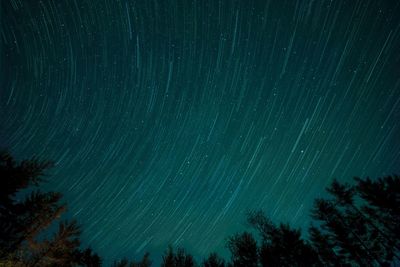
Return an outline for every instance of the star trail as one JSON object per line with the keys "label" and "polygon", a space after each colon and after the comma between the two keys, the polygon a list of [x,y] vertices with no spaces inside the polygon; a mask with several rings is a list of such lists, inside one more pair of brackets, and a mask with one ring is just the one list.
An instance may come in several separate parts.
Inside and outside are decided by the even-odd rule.
{"label": "star trail", "polygon": [[276,222],[288,222],[297,227],[306,227],[314,198],[320,197],[333,178],[349,182],[353,176],[372,177],[400,173],[400,2],[363,0],[264,1],[126,0],[47,0],[35,1],[7,0],[1,2],[0,146],[23,158],[34,156],[54,160],[56,165],[49,173],[48,189],[62,192],[69,208],[68,215],[77,219],[82,226],[82,241],[100,254],[106,263],[123,256],[140,257],[147,250],[156,258],[171,244],[184,247],[198,258],[214,251],[223,251],[226,237],[244,228],[245,215],[248,210],[263,209]]}

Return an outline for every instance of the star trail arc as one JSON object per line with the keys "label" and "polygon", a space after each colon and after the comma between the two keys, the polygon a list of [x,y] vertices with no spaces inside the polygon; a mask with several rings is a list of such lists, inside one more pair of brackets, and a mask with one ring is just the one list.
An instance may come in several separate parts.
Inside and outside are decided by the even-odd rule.
{"label": "star trail arc", "polygon": [[171,1],[93,1],[28,1],[12,0],[1,3],[1,40],[0,144],[23,158],[34,154],[56,162],[48,188],[62,192],[69,205],[69,216],[75,216],[83,226],[82,240],[91,246],[108,261],[125,256],[141,256],[146,250],[158,255],[170,244],[185,247],[197,257],[223,248],[225,237],[243,228],[246,210],[262,208],[276,221],[286,221],[300,227],[307,225],[308,213],[313,200],[334,177],[344,181],[354,176],[377,176],[399,172],[400,154],[399,136],[400,96],[399,56],[400,48],[400,9],[398,1]]}

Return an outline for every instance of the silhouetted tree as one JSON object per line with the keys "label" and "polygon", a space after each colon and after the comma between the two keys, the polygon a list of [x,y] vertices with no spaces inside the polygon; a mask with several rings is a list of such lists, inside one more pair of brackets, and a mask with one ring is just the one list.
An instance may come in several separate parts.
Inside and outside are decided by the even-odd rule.
{"label": "silhouetted tree", "polygon": [[130,264],[129,260],[124,258],[124,259],[119,260],[114,262],[111,266],[114,267],[130,267],[131,263]]}
{"label": "silhouetted tree", "polygon": [[143,257],[141,261],[137,262],[130,262],[126,259],[123,259],[116,262],[111,266],[114,267],[150,267],[152,263],[150,259],[150,254],[147,252],[146,252]]}
{"label": "silhouetted tree", "polygon": [[182,248],[178,248],[176,254],[174,251],[172,246],[169,246],[164,256],[163,255],[163,260],[161,266],[164,267],[192,267],[196,265],[192,255],[186,253],[184,249]]}
{"label": "silhouetted tree", "polygon": [[320,229],[312,225],[309,230],[310,236],[310,240],[312,245],[315,249],[317,253],[322,265],[327,267],[330,266],[337,266],[350,267],[350,264],[346,264],[344,260],[335,252],[334,247],[335,247],[334,240],[328,235],[321,233]]}
{"label": "silhouetted tree", "polygon": [[348,184],[341,184],[335,179],[327,190],[333,198],[329,199],[317,199],[312,215],[320,224],[319,230],[313,226],[310,230],[310,237],[322,261],[327,265],[333,266],[339,262],[343,265],[380,266],[390,266],[394,259],[400,260],[398,255],[399,247],[399,230],[400,222],[398,218],[400,201],[400,180],[398,176],[381,178],[376,180],[355,178],[356,184],[352,186]]}
{"label": "silhouetted tree", "polygon": [[[256,238],[248,231],[228,238],[227,246],[231,254],[231,261],[227,263],[215,253],[210,254],[202,263],[202,267],[259,267],[292,266],[296,267],[315,266],[379,266],[383,267],[397,265],[400,261],[400,177],[395,175],[381,178],[376,180],[355,178],[355,183],[352,185],[334,180],[327,189],[330,198],[316,199],[311,213],[313,221],[309,230],[309,240],[303,240],[300,230],[291,228],[288,224],[275,224],[261,211],[249,212],[247,221],[260,235]],[[54,192],[43,192],[37,189],[43,179],[46,169],[52,166],[51,162],[40,161],[35,158],[17,163],[10,154],[3,152],[0,155],[0,266],[31,266],[81,266],[96,267],[101,265],[100,257],[90,249],[81,250],[79,237],[80,231],[76,222],[59,222],[59,228],[51,236],[50,227],[66,209],[66,205],[61,203],[61,194]],[[175,252],[170,245],[162,259],[161,267],[192,267],[196,265],[192,256],[179,247]],[[112,267],[151,267],[150,253],[146,253],[140,261],[129,261],[125,259],[115,262]]]}
{"label": "silhouetted tree", "polygon": [[45,170],[52,166],[52,162],[40,161],[35,158],[17,163],[10,154],[1,151],[0,156],[0,265],[15,266],[100,266],[100,258],[90,250],[82,252],[79,247],[79,228],[75,221],[69,222],[61,222],[57,231],[51,239],[38,236],[48,230],[50,225],[59,218],[66,208],[65,204],[60,204],[61,194],[54,192],[43,192],[32,187],[37,187],[43,180]]}
{"label": "silhouetted tree", "polygon": [[327,199],[316,199],[314,208],[312,212],[312,218],[316,220],[309,229],[310,240],[302,240],[300,230],[292,229],[286,224],[275,225],[260,211],[248,213],[248,223],[257,230],[261,238],[261,243],[259,247],[251,234],[247,233],[229,238],[228,247],[232,254],[232,266],[257,266],[258,262],[262,266],[390,266],[400,261],[399,254],[400,210],[400,180],[398,176],[383,177],[376,180],[355,178],[356,185],[351,185],[334,180],[327,191],[332,197]]}
{"label": "silhouetted tree", "polygon": [[78,238],[80,233],[79,228],[74,220],[73,222],[61,222],[58,229],[53,238],[46,240],[37,241],[33,239],[29,241],[29,251],[26,251],[27,258],[29,258],[30,266],[71,266],[79,264],[75,261],[76,251],[78,250],[80,242]]}
{"label": "silhouetted tree", "polygon": [[203,261],[203,267],[225,267],[225,261],[221,258],[215,253],[211,253],[208,257],[208,258]]}
{"label": "silhouetted tree", "polygon": [[75,262],[76,262],[81,266],[94,267],[101,266],[101,260],[99,256],[94,252],[93,252],[91,248],[87,248],[84,250],[76,250],[75,253]]}
{"label": "silhouetted tree", "polygon": [[398,251],[400,247],[400,177],[396,175],[393,176],[389,176],[372,180],[370,178],[362,179],[356,177],[355,180],[357,182],[356,189],[359,196],[367,203],[362,206],[362,210],[368,215],[372,222],[376,223],[381,230],[394,244]]}
{"label": "silhouetted tree", "polygon": [[57,204],[61,197],[58,193],[50,193],[32,192],[30,196],[25,199],[16,198],[17,193],[33,185],[36,186],[41,182],[44,174],[44,170],[53,165],[49,162],[41,162],[36,159],[22,161],[20,164],[17,164],[11,155],[5,152],[1,152],[0,157],[0,246],[1,258],[15,252],[22,242],[32,237],[49,224],[52,217],[58,216],[66,207]]}
{"label": "silhouetted tree", "polygon": [[[334,198],[338,207],[345,209],[348,216],[353,218],[359,231],[362,226],[365,234],[365,230],[376,238],[380,245],[376,244],[370,244],[372,250],[381,255],[382,251],[393,248],[393,246],[396,246],[393,236],[387,233],[382,225],[379,225],[379,220],[374,220],[373,216],[370,216],[362,211],[363,208],[369,210],[371,209],[370,205],[359,208],[355,203],[356,202],[360,204],[360,199],[354,199],[361,196],[361,197],[374,198],[373,194],[364,192],[359,190],[364,190],[360,184],[356,186],[351,186],[348,184],[341,184],[335,179],[327,190]],[[367,178],[365,181],[355,177],[355,180],[362,184],[371,180]],[[391,194],[396,189],[394,185],[391,190]],[[380,186],[375,186],[373,190],[375,190]],[[385,218],[382,214],[379,218]],[[379,210],[384,211],[381,207]],[[371,236],[367,238],[371,240]],[[399,249],[398,245],[396,249]],[[383,179],[378,179],[378,181]]]}
{"label": "silhouetted tree", "polygon": [[163,254],[163,260],[161,266],[164,267],[174,267],[175,265],[175,256],[173,251],[173,247],[171,246],[169,246],[165,254],[164,256]]}
{"label": "silhouetted tree", "polygon": [[315,251],[311,245],[302,239],[300,230],[291,229],[288,224],[281,224],[277,227],[268,219],[262,211],[255,212],[248,213],[248,221],[259,233],[261,237],[262,243],[259,249],[259,259],[262,266],[318,266],[321,264]]}
{"label": "silhouetted tree", "polygon": [[332,202],[322,199],[318,199],[315,203],[315,209],[313,212],[313,218],[322,222],[322,234],[330,240],[332,241],[333,247],[333,251],[337,251],[340,258],[343,259],[344,263],[351,263],[366,266],[373,259],[361,248],[366,245],[361,241],[359,239],[354,230],[355,229],[350,229],[350,225],[348,225],[343,213],[337,209],[335,207]]}
{"label": "silhouetted tree", "polygon": [[300,230],[291,229],[288,224],[280,224],[273,236],[271,242],[263,242],[260,253],[260,256],[263,266],[318,266],[320,263],[316,253],[312,247],[308,243],[301,239],[301,235]]}
{"label": "silhouetted tree", "polygon": [[232,258],[231,259],[234,267],[256,267],[258,264],[258,250],[257,243],[252,234],[248,232],[243,232],[245,233],[235,235],[229,238],[228,241],[227,246],[231,253]]}

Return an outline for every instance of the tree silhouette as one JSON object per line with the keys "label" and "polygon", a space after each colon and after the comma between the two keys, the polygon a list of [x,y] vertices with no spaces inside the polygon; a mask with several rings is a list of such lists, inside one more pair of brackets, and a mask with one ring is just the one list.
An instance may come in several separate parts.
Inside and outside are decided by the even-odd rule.
{"label": "tree silhouette", "polygon": [[[395,175],[373,180],[369,178],[362,179],[356,177],[353,184],[344,183],[334,180],[327,189],[330,197],[316,199],[311,214],[313,220],[309,229],[309,239],[303,239],[300,230],[291,228],[288,224],[275,224],[261,211],[248,212],[247,221],[259,236],[255,236],[250,232],[239,233],[228,238],[227,247],[231,254],[231,260],[227,263],[215,253],[211,253],[202,263],[202,267],[259,267],[292,266],[296,267],[315,266],[341,266],[345,267],[356,266],[394,266],[400,264],[400,177]],[[53,233],[50,226],[57,222],[66,208],[65,204],[60,203],[62,197],[60,193],[39,191],[38,186],[44,181],[45,171],[52,166],[52,162],[40,161],[36,158],[17,163],[10,154],[1,151],[0,156],[0,266],[30,266],[81,266],[94,267],[101,266],[101,258],[89,248],[81,250],[79,237],[80,230],[75,220],[58,222],[58,229]],[[162,258],[161,267],[192,267],[196,266],[193,256],[185,252],[183,248],[174,249],[170,245]],[[151,267],[150,255],[146,253],[140,261],[130,261],[123,259],[114,263],[112,267]]]}
{"label": "tree silhouette", "polygon": [[[371,256],[369,255],[365,249],[366,245],[357,233],[350,223],[349,218],[345,216],[342,211],[338,210],[332,202],[324,199],[317,199],[315,203],[315,209],[312,214],[313,218],[320,221],[322,226],[321,229],[322,235],[331,240],[333,245],[332,250],[337,252],[344,263],[350,263],[357,264],[361,266],[368,266],[371,261],[376,260]],[[323,260],[327,262],[327,259]]]}
{"label": "tree silhouette", "polygon": [[182,248],[178,248],[176,254],[174,251],[172,246],[169,246],[164,256],[163,255],[163,260],[161,266],[164,267],[192,267],[196,265],[192,255],[186,253],[184,249]]}
{"label": "tree silhouette", "polygon": [[203,261],[203,267],[225,267],[225,261],[221,258],[219,257],[217,253],[211,253],[208,257],[208,258]]}
{"label": "tree silhouette", "polygon": [[101,260],[99,256],[95,253],[93,252],[91,248],[87,248],[84,250],[77,250],[76,249],[74,259],[75,257],[75,262],[80,266],[94,267],[101,266]]}
{"label": "tree silhouette", "polygon": [[100,258],[90,250],[81,251],[79,247],[79,228],[76,222],[60,222],[57,231],[51,239],[38,236],[48,231],[50,225],[57,220],[66,209],[65,204],[60,204],[61,194],[54,192],[42,192],[36,188],[43,180],[45,170],[52,166],[52,162],[40,161],[35,158],[17,163],[9,153],[1,152],[0,159],[0,265],[15,266],[100,266]]}
{"label": "tree silhouette", "polygon": [[261,266],[316,266],[320,264],[320,262],[315,251],[310,244],[302,239],[300,230],[291,229],[289,225],[285,224],[280,224],[279,226],[275,226],[265,215],[261,210],[256,212],[250,212],[248,215],[248,221],[259,233],[261,237],[262,243],[259,251],[259,255]]}
{"label": "tree silhouette", "polygon": [[248,217],[248,223],[259,233],[261,242],[259,248],[256,241],[250,233],[237,234],[228,240],[228,247],[232,253],[232,266],[370,266],[390,266],[400,262],[399,252],[400,206],[400,178],[396,176],[389,176],[375,180],[355,178],[355,184],[351,185],[333,180],[327,191],[331,197],[326,199],[316,199],[311,215],[314,221],[309,229],[309,240],[302,240],[300,230],[292,229],[288,224],[281,224],[277,226],[261,211],[249,212]]}
{"label": "tree silhouette", "polygon": [[334,247],[334,240],[328,235],[322,233],[319,228],[315,227],[316,226],[311,226],[309,230],[310,234],[310,240],[312,245],[315,249],[321,262],[322,266],[337,266],[350,267],[350,264],[346,264],[342,258],[335,252]]}
{"label": "tree silhouette", "polygon": [[358,195],[367,203],[362,206],[362,210],[369,216],[370,220],[378,225],[384,234],[391,239],[398,251],[400,248],[400,226],[400,177],[396,175],[380,178],[374,181],[369,178],[363,179],[356,177],[355,180],[357,183],[356,187]]}
{"label": "tree silhouette", "polygon": [[389,266],[395,260],[399,261],[399,230],[400,222],[399,218],[400,192],[400,180],[398,176],[390,176],[376,180],[355,178],[356,184],[352,186],[348,184],[341,184],[335,179],[327,190],[331,195],[332,199],[316,199],[312,215],[320,224],[319,229],[311,226],[310,231],[311,239],[322,261],[327,265],[333,265],[339,262],[343,265],[380,266]]}
{"label": "tree silhouette", "polygon": [[114,263],[112,266],[113,267],[150,267],[152,263],[150,259],[150,254],[147,252],[146,252],[143,257],[141,261],[137,262],[130,262],[126,259],[123,259]]}
{"label": "tree silhouette", "polygon": [[235,235],[229,238],[228,241],[227,246],[231,253],[232,257],[232,263],[234,267],[252,267],[258,266],[258,250],[257,243],[252,234],[248,232],[243,232],[245,233]]}
{"label": "tree silhouette", "polygon": [[67,266],[74,262],[75,260],[74,256],[76,255],[75,251],[79,248],[79,236],[80,232],[76,222],[74,221],[72,222],[60,222],[58,230],[54,235],[54,237],[49,240],[45,240],[39,242],[33,239],[28,241],[31,243],[29,245],[30,249],[27,253],[31,263],[28,265],[35,266]]}
{"label": "tree silhouette", "polygon": [[[1,172],[0,186],[0,258],[15,251],[21,244],[26,239],[36,234],[38,230],[42,229],[44,225],[48,224],[46,217],[57,216],[65,207],[53,205],[58,202],[61,196],[56,193],[46,193],[34,192],[24,200],[18,199],[16,196],[18,192],[32,185],[36,186],[41,182],[44,171],[52,165],[50,162],[41,162],[35,159],[23,161],[18,165],[11,155],[5,152],[0,152],[0,174]],[[40,205],[44,209],[34,209]],[[45,214],[44,210],[49,211],[49,214]]]}

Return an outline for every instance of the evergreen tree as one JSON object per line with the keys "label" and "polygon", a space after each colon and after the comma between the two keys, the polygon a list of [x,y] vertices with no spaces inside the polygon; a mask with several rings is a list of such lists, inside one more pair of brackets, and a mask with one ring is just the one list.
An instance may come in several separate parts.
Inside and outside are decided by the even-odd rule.
{"label": "evergreen tree", "polygon": [[[399,255],[400,203],[400,180],[398,176],[389,176],[375,180],[355,178],[356,183],[354,186],[334,180],[327,191],[332,197],[327,199],[316,199],[314,208],[312,212],[312,217],[315,221],[309,229],[310,241],[302,240],[300,230],[291,229],[288,225],[282,224],[276,226],[260,211],[248,213],[248,221],[251,226],[257,230],[261,238],[261,245],[257,248],[257,241],[248,233],[237,235],[229,239],[228,246],[232,254],[232,266],[257,266],[257,262],[262,266],[392,266],[400,261]],[[258,253],[256,258],[254,251]]]}
{"label": "evergreen tree", "polygon": [[150,267],[152,263],[150,259],[150,254],[147,252],[146,252],[143,257],[141,261],[135,262],[130,262],[126,259],[123,259],[114,263],[112,266],[113,267]]}
{"label": "evergreen tree", "polygon": [[[323,266],[379,266],[383,267],[397,265],[400,261],[400,177],[395,175],[381,178],[376,180],[355,178],[355,183],[352,185],[334,180],[328,188],[329,198],[315,200],[314,207],[311,214],[314,221],[309,229],[309,240],[302,239],[301,231],[284,224],[275,225],[262,211],[250,212],[246,221],[260,234],[257,239],[249,232],[234,235],[228,239],[227,246],[231,254],[231,261],[227,263],[215,253],[210,254],[202,263],[203,267],[226,267]],[[49,231],[51,225],[58,220],[66,209],[66,205],[61,203],[61,194],[54,192],[42,192],[37,188],[44,180],[45,171],[52,166],[51,162],[40,161],[35,158],[17,163],[10,154],[4,152],[0,154],[0,266],[81,266],[96,267],[101,265],[100,257],[90,249],[80,249],[80,230],[76,222],[59,222],[58,230],[51,236]],[[170,245],[163,257],[161,267],[192,267],[197,265],[192,256],[179,247],[175,252]],[[140,261],[129,261],[125,259],[115,262],[113,267],[151,267],[150,253],[146,253]]]}
{"label": "evergreen tree", "polygon": [[248,214],[248,222],[260,233],[262,243],[259,249],[259,257],[261,266],[318,266],[321,264],[315,251],[311,245],[302,239],[300,230],[291,229],[288,224],[281,224],[277,227],[268,219],[262,211],[258,211],[256,212],[252,212]]}
{"label": "evergreen tree", "polygon": [[320,229],[312,225],[309,230],[310,234],[310,239],[311,243],[315,250],[321,262],[322,266],[331,267],[335,266],[350,267],[350,264],[346,264],[344,260],[335,252],[334,247],[335,247],[334,240],[332,240],[331,236],[322,233]]}
{"label": "evergreen tree", "polygon": [[48,231],[50,225],[57,220],[66,209],[65,204],[60,204],[61,194],[54,192],[42,192],[36,188],[42,182],[45,171],[52,166],[52,162],[40,161],[35,158],[17,163],[10,154],[1,151],[0,156],[0,265],[11,266],[100,266],[100,258],[90,250],[81,251],[79,247],[79,228],[75,221],[59,223],[58,231],[49,240],[42,235]]}
{"label": "evergreen tree", "polygon": [[93,252],[91,248],[87,248],[82,251],[80,249],[75,251],[75,262],[77,262],[79,266],[95,267],[100,266],[101,266],[101,260],[99,256],[95,253]]}
{"label": "evergreen tree", "polygon": [[243,232],[245,233],[235,235],[229,238],[228,241],[227,246],[231,253],[232,257],[232,263],[233,267],[256,267],[258,264],[258,250],[257,243],[252,234],[248,232]]}
{"label": "evergreen tree", "polygon": [[80,230],[75,221],[70,222],[60,222],[58,230],[54,235],[52,239],[37,241],[33,239],[29,241],[29,249],[24,256],[28,259],[29,266],[76,266],[78,263],[75,257],[80,244],[79,239]]}
{"label": "evergreen tree", "polygon": [[[362,266],[369,266],[370,262],[376,260],[370,255],[369,255],[365,249],[365,244],[356,233],[355,228],[352,227],[348,219],[342,211],[338,210],[332,202],[324,199],[317,199],[315,202],[315,208],[312,214],[313,218],[321,222],[321,229],[322,235],[332,242],[333,245],[332,250],[336,252],[345,264],[356,264]],[[327,259],[323,260],[327,262]]]}
{"label": "evergreen tree", "polygon": [[376,223],[386,237],[391,240],[396,249],[400,250],[400,194],[400,177],[396,175],[379,178],[376,180],[355,178],[356,183],[356,190],[358,194],[366,203],[362,205],[362,209],[370,219],[372,223]]}
{"label": "evergreen tree", "polygon": [[216,253],[211,253],[208,257],[208,258],[203,261],[203,267],[225,267],[225,261],[219,257]]}
{"label": "evergreen tree", "polygon": [[[66,207],[54,205],[59,201],[61,196],[56,193],[46,193],[34,192],[24,200],[17,197],[17,193],[31,186],[37,186],[42,180],[44,174],[44,170],[53,165],[49,162],[42,162],[36,159],[22,161],[19,165],[8,152],[0,152],[0,257],[3,258],[7,255],[14,253],[24,240],[34,235],[48,223],[48,217],[57,216]],[[41,206],[51,214],[44,214],[45,212],[40,209],[35,208]]]}
{"label": "evergreen tree", "polygon": [[163,255],[163,260],[161,266],[164,267],[191,267],[196,266],[193,256],[185,252],[186,251],[182,248],[178,248],[176,254],[174,251],[172,246],[169,246],[164,256]]}
{"label": "evergreen tree", "polygon": [[312,215],[320,224],[319,230],[313,226],[310,230],[311,239],[321,259],[326,265],[333,265],[339,262],[343,265],[378,266],[390,266],[395,260],[399,261],[399,230],[400,223],[399,219],[400,191],[400,179],[396,176],[383,177],[376,180],[355,178],[356,184],[352,186],[348,184],[341,184],[335,179],[327,190],[331,195],[332,199],[317,199]]}

